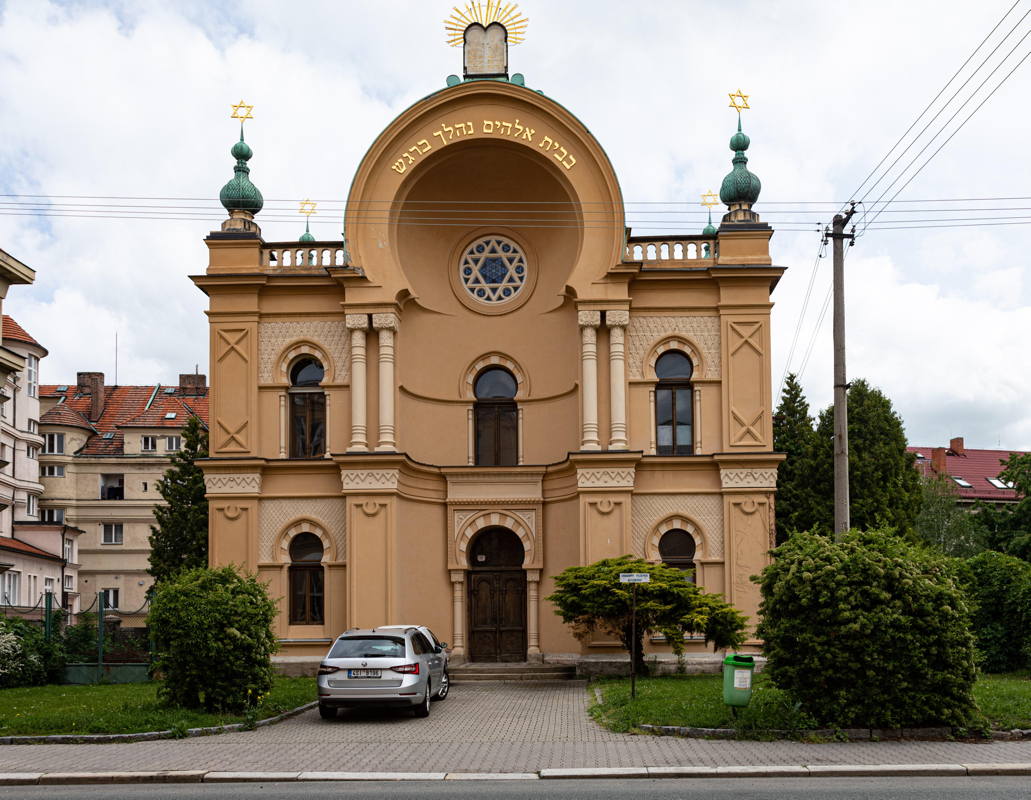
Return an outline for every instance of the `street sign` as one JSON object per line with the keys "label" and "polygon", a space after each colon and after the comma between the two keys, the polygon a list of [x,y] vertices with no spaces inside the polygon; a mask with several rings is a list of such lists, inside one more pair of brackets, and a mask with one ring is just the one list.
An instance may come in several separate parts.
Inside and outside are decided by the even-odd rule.
{"label": "street sign", "polygon": [[650,583],[650,573],[619,573],[619,579],[621,583]]}

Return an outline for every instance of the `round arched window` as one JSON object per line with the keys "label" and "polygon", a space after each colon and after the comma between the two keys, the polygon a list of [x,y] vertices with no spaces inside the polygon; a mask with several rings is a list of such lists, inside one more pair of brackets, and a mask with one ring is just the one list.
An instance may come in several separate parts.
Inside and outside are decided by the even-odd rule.
{"label": "round arched window", "polygon": [[293,366],[290,372],[290,381],[292,386],[299,387],[318,386],[322,381],[324,377],[324,369],[320,363],[315,359],[311,358],[305,358],[296,362]]}
{"label": "round arched window", "polygon": [[476,240],[469,246],[461,257],[458,269],[461,283],[472,298],[486,304],[500,304],[514,299],[525,287],[527,276],[527,266],[525,257],[518,245],[510,239],[499,236],[487,236]]}
{"label": "round arched window", "polygon": [[290,543],[289,550],[291,561],[295,563],[318,562],[322,560],[324,549],[321,539],[315,534],[308,532],[302,532],[293,537]]}
{"label": "round arched window", "polygon": [[682,352],[676,350],[672,350],[665,353],[658,358],[655,365],[655,372],[659,380],[690,380],[693,373],[693,365],[690,359]]}
{"label": "round arched window", "polygon": [[498,367],[493,367],[485,370],[477,376],[474,386],[475,397],[479,400],[504,399],[513,399],[517,392],[517,382],[513,375],[506,369]]}
{"label": "round arched window", "polygon": [[[667,565],[684,571],[693,570],[696,550],[696,544],[694,538],[687,531],[680,529],[671,529],[663,534],[659,542],[659,552],[662,562]],[[690,581],[694,579],[692,574]]]}

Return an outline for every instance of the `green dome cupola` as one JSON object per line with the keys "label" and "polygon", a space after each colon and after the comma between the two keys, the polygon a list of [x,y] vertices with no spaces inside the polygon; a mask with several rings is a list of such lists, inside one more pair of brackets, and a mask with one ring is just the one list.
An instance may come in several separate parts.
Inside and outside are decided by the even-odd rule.
{"label": "green dome cupola", "polygon": [[733,169],[723,180],[720,191],[720,200],[729,207],[755,204],[758,199],[761,189],[761,183],[758,177],[747,169],[748,158],[745,153],[751,143],[749,137],[743,133],[739,114],[737,131],[732,137],[729,144],[730,148],[735,154],[732,160]]}
{"label": "green dome cupola", "polygon": [[258,188],[251,182],[247,162],[253,155],[252,149],[244,140],[243,130],[241,125],[240,140],[231,147],[231,154],[236,160],[233,178],[223,186],[220,192],[220,202],[228,212],[239,211],[248,212],[253,215],[261,211],[263,207],[263,197]]}

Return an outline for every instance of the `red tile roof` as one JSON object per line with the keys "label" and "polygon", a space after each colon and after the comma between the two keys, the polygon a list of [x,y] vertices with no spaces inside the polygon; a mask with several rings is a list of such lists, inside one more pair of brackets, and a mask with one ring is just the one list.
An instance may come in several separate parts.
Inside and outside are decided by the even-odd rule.
{"label": "red tile roof", "polygon": [[923,447],[907,447],[908,451],[917,454],[916,466],[926,477],[939,474],[935,464],[935,450],[943,451],[945,476],[959,478],[969,483],[971,487],[964,487],[953,481],[953,488],[960,499],[967,501],[984,500],[990,502],[1015,502],[1018,498],[1016,491],[1012,489],[999,489],[989,482],[988,478],[997,478],[1002,469],[1001,462],[1007,460],[1012,454],[1023,454],[1019,451],[978,449],[965,448],[960,444],[959,449]]}
{"label": "red tile roof", "polygon": [[[183,392],[179,386],[104,386],[104,408],[99,418],[90,424],[89,417],[92,396],[88,391],[80,393],[75,383],[64,385],[40,385],[39,392],[40,398],[64,398],[57,405],[47,411],[39,421],[44,424],[76,425],[83,428],[83,419],[95,432],[77,454],[97,456],[124,455],[124,427],[140,427],[180,429],[185,425],[190,415],[197,416],[207,427],[208,397]],[[175,413],[175,418],[165,419],[168,413]]]}
{"label": "red tile roof", "polygon": [[13,538],[0,536],[0,550],[5,550],[17,552],[38,557],[44,557],[52,560],[63,561],[62,557]]}
{"label": "red tile roof", "polygon": [[47,350],[16,322],[11,316],[4,314],[2,317],[2,339],[9,339],[37,346],[45,351]]}

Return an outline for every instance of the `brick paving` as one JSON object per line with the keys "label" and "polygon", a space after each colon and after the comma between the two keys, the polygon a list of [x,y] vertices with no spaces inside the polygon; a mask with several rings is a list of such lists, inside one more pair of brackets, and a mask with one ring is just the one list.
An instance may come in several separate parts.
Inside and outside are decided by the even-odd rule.
{"label": "brick paving", "polygon": [[526,772],[549,768],[584,767],[866,764],[934,764],[1031,762],[1031,741],[977,743],[931,742],[830,743],[720,741],[614,734],[599,727],[587,715],[588,694],[582,681],[545,683],[473,683],[454,686],[448,700],[434,704],[429,719],[415,719],[400,712],[347,712],[335,721],[322,721],[315,710],[278,724],[253,731],[190,739],[102,745],[0,745],[0,772],[124,770],[323,771],[435,771]]}

